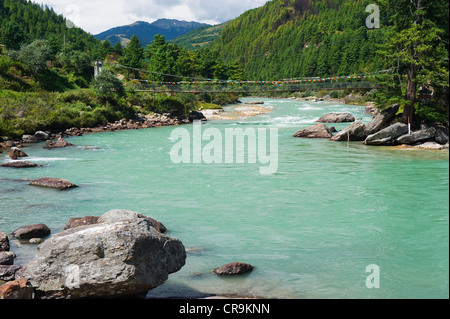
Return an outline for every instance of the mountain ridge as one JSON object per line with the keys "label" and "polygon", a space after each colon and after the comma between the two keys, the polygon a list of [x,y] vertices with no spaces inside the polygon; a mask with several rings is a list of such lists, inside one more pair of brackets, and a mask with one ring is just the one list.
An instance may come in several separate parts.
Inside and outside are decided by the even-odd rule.
{"label": "mountain ridge", "polygon": [[165,36],[166,40],[170,40],[187,33],[200,27],[209,26],[209,24],[192,21],[188,21],[172,19],[159,19],[151,23],[144,21],[137,21],[132,24],[114,27],[98,34],[94,35],[95,38],[103,41],[108,40],[113,45],[119,42],[123,45],[126,45],[134,34],[139,38],[143,46],[150,44],[153,40],[155,35],[159,34]]}

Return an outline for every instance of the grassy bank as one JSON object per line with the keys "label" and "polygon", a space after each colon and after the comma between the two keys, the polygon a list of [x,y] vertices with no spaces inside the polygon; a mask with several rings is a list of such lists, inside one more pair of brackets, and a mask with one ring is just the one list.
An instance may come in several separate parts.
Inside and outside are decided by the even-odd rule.
{"label": "grassy bank", "polygon": [[123,96],[112,95],[107,97],[99,94],[92,89],[79,89],[81,88],[60,93],[43,91],[37,92],[20,92],[5,90],[0,90],[0,137],[12,139],[20,138],[25,134],[33,134],[39,130],[57,132],[74,127],[94,127],[107,124],[122,119],[135,119],[138,113],[144,114],[156,113],[163,114],[168,113],[171,117],[179,119],[187,119],[191,111],[210,105],[221,105],[236,102],[239,97],[226,95],[220,96],[211,96],[205,95],[199,96],[192,94],[181,94],[173,95],[146,93],[128,92]]}

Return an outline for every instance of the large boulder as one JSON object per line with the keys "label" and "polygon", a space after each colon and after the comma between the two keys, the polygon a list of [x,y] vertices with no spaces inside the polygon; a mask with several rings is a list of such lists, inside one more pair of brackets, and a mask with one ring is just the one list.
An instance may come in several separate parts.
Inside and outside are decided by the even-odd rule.
{"label": "large boulder", "polygon": [[394,104],[394,105],[383,111],[379,114],[374,117],[372,121],[367,124],[365,128],[366,132],[365,131],[366,136],[373,134],[389,126],[391,122],[395,117],[399,109],[399,104]]}
{"label": "large boulder", "polygon": [[395,139],[407,133],[408,131],[408,125],[401,123],[396,123],[374,134],[368,136],[364,142],[364,144],[371,145],[390,145],[394,143]]}
{"label": "large boulder", "polygon": [[330,113],[318,119],[316,122],[321,123],[337,123],[354,122],[355,120],[354,116],[351,114],[347,112],[348,113]]}
{"label": "large boulder", "polygon": [[55,188],[60,190],[64,190],[72,188],[79,187],[78,186],[64,179],[52,178],[47,177],[36,180],[35,180],[29,183],[29,185],[42,187],[51,188]]}
{"label": "large boulder", "polygon": [[434,137],[436,132],[436,129],[432,127],[428,127],[430,128],[424,128],[418,131],[411,132],[410,134],[405,134],[401,136],[396,139],[396,142],[400,144],[405,144],[409,145],[422,141],[430,139]]}
{"label": "large boulder", "polygon": [[335,135],[331,138],[331,141],[362,141],[367,137],[365,133],[365,124],[359,121],[357,122],[351,124],[351,125],[344,129],[340,131]]}
{"label": "large boulder", "polygon": [[28,155],[20,149],[16,147],[13,147],[9,150],[8,154],[11,159],[15,160],[19,158],[26,157],[28,157]]}
{"label": "large boulder", "polygon": [[40,238],[45,237],[50,235],[51,231],[49,227],[47,225],[43,224],[35,224],[33,225],[29,225],[21,227],[12,232],[12,236],[16,237],[18,239],[23,239]]}
{"label": "large boulder", "polygon": [[165,236],[154,229],[150,221],[138,217],[138,219],[124,219],[113,222],[107,222],[73,228],[53,236],[40,245],[38,252],[34,259],[27,264],[23,276],[29,280],[35,289],[38,298],[98,298],[127,296],[143,294],[165,282],[170,274],[180,270],[185,264],[186,254],[184,246],[179,240]]}
{"label": "large boulder", "polygon": [[299,131],[293,135],[294,137],[309,138],[331,138],[333,135],[331,131],[325,124],[319,123]]}

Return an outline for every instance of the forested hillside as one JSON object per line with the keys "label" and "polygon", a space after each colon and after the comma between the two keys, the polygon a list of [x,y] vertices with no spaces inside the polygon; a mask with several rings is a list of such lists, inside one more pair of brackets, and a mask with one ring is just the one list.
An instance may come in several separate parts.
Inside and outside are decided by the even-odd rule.
{"label": "forested hillside", "polygon": [[238,18],[230,22],[222,32],[220,37],[213,45],[226,60],[235,60],[244,65],[246,73],[250,79],[265,80],[274,80],[310,76],[343,75],[381,70],[383,66],[383,60],[375,55],[374,49],[376,45],[383,42],[383,36],[380,30],[367,30],[365,21],[369,13],[364,12],[366,7],[371,2],[363,0],[322,0],[318,1],[300,0],[274,0],[259,8],[246,12]]}
{"label": "forested hillside", "polygon": [[21,44],[26,43],[30,43],[37,39],[42,40],[48,40],[53,52],[55,53],[64,49],[64,45],[67,50],[73,49],[80,50],[90,53],[95,57],[101,56],[101,42],[97,40],[91,35],[79,28],[69,28],[67,25],[67,20],[61,15],[56,14],[53,9],[23,0],[0,0],[0,44],[4,45],[9,49],[19,49]]}

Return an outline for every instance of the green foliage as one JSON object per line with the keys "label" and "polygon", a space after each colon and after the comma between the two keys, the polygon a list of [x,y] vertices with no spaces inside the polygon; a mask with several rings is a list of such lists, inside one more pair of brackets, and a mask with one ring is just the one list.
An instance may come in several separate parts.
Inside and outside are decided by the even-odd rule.
{"label": "green foliage", "polygon": [[39,73],[46,69],[46,62],[52,60],[54,57],[51,49],[47,40],[36,40],[28,45],[23,45],[18,53],[18,59],[26,66],[35,74]]}
{"label": "green foliage", "polygon": [[223,30],[220,37],[212,44],[212,48],[216,49],[225,62],[235,61],[244,66],[245,73],[250,80],[276,80],[301,77],[318,76],[348,75],[380,70],[383,66],[383,60],[374,54],[373,49],[375,45],[384,41],[381,30],[367,30],[365,24],[366,15],[365,8],[371,1],[352,1],[344,0],[322,1],[294,0],[269,1],[260,8],[246,12],[238,18],[230,22]]}
{"label": "green foliage", "polygon": [[422,86],[432,88],[436,94],[449,86],[448,79],[449,75],[448,52],[448,1],[439,0],[431,2],[420,0],[407,1],[396,4],[386,0],[376,0],[383,10],[391,16],[390,25],[383,30],[387,41],[379,46],[378,54],[383,57],[392,71],[392,79],[385,82],[385,90],[379,94],[378,99],[384,105],[393,101],[397,101],[404,105],[403,121],[414,121],[414,112],[418,116],[418,120],[428,120],[442,118],[448,114],[448,96],[446,101],[435,94],[431,105],[422,105],[417,94],[418,88]]}
{"label": "green foliage", "polygon": [[61,131],[73,127],[93,127],[115,121],[124,118],[131,118],[134,114],[134,110],[127,106],[126,101],[118,98],[111,98],[106,102],[99,97],[92,91],[88,89],[79,89],[60,93],[39,92],[35,93],[22,93],[3,90],[0,95],[0,136],[8,136],[12,138],[19,138],[24,134],[33,134],[38,130]]}
{"label": "green foliage", "polygon": [[115,95],[119,96],[123,96],[125,94],[125,90],[123,84],[111,70],[105,69],[100,73],[94,81],[93,87],[96,92],[101,95],[106,97],[110,97]]}
{"label": "green foliage", "polygon": [[119,60],[119,63],[134,68],[141,68],[142,64],[144,48],[142,47],[140,42],[136,35],[133,35],[130,41],[124,50],[123,58],[122,56]]}

